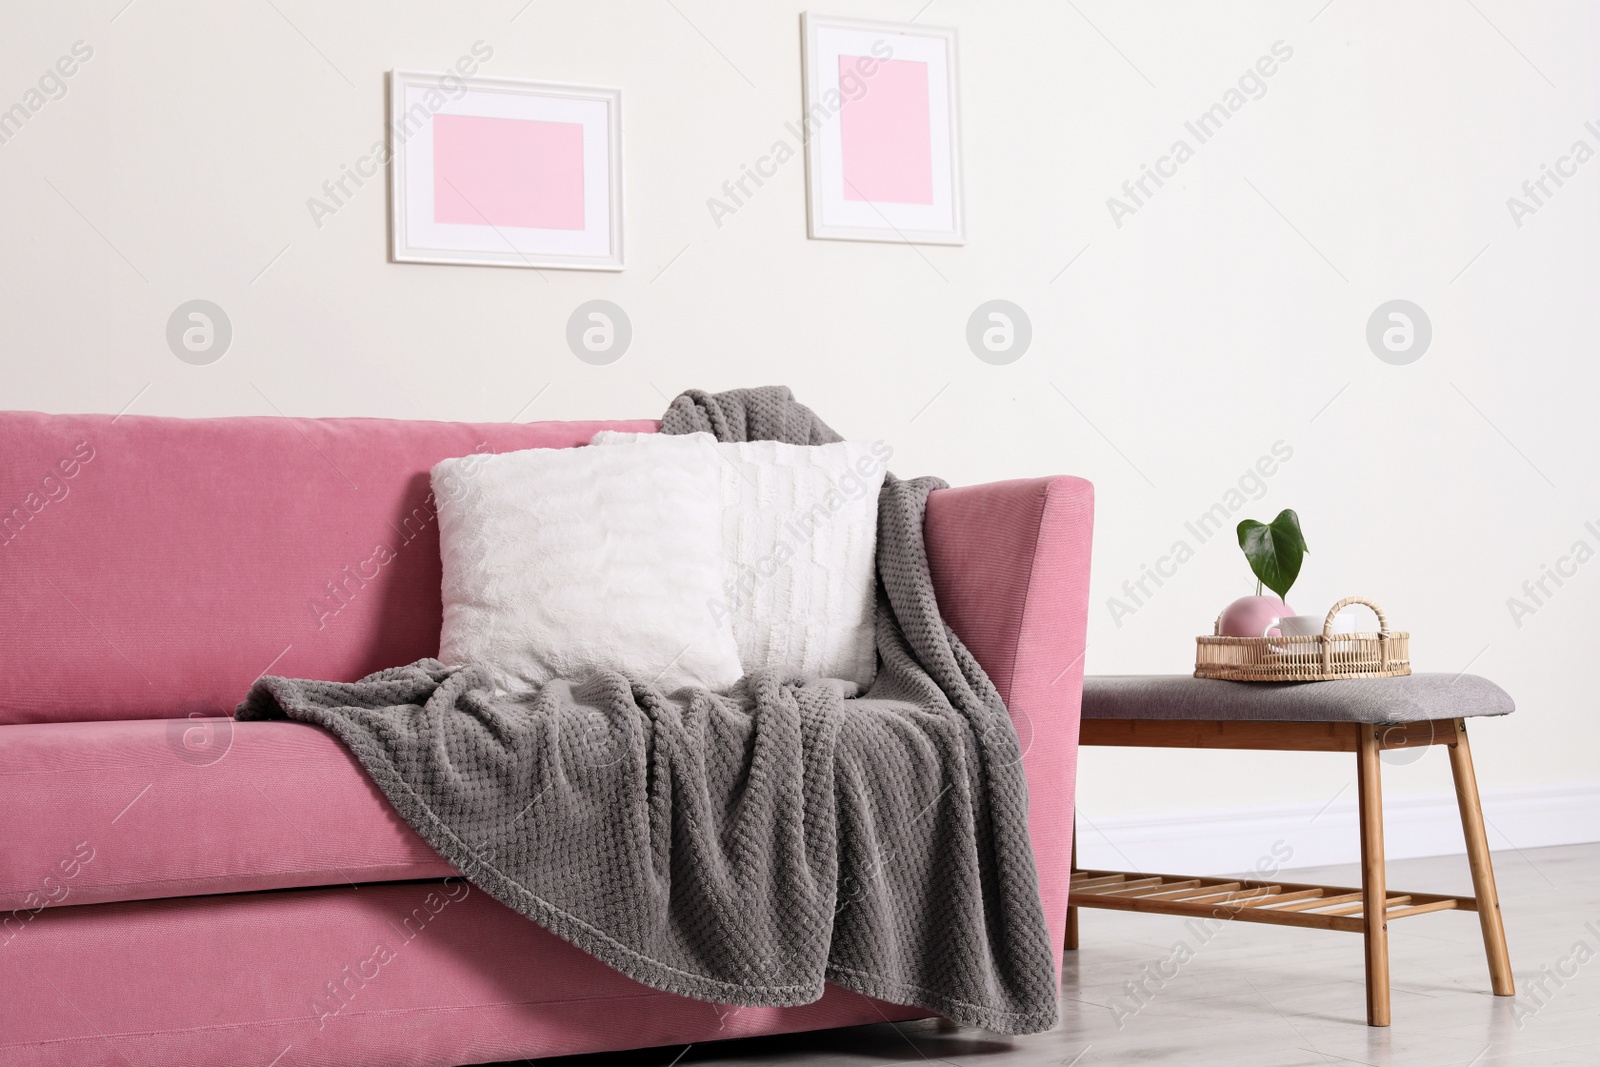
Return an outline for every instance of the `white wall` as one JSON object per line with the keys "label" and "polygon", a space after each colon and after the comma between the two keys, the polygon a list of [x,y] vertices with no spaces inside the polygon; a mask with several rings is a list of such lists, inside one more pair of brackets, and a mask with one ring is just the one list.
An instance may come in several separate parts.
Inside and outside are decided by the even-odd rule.
{"label": "white wall", "polygon": [[[1579,140],[1600,148],[1600,70],[1592,5],[1499,0],[1159,3],[877,0],[821,10],[960,27],[969,243],[960,249],[807,241],[801,163],[796,159],[719,229],[705,203],[799,113],[798,5],[767,0],[425,4],[104,0],[90,5],[9,5],[0,19],[0,108],[8,107],[80,39],[94,55],[0,152],[3,406],[192,416],[272,413],[484,420],[547,418],[655,415],[679,388],[786,382],[843,432],[892,440],[899,474],[939,473],[956,483],[1065,471],[1093,479],[1099,495],[1090,671],[1186,671],[1195,634],[1252,582],[1235,547],[1215,539],[1118,627],[1107,604],[1280,439],[1294,452],[1240,517],[1299,510],[1313,551],[1291,601],[1312,611],[1349,592],[1377,597],[1413,636],[1419,669],[1488,674],[1516,695],[1522,711],[1474,733],[1485,788],[1594,798],[1600,727],[1594,683],[1600,562],[1589,563],[1517,627],[1506,601],[1580,539],[1600,550],[1600,481],[1595,472],[1597,176],[1593,160],[1518,227],[1505,201]],[[381,136],[386,69],[445,69],[481,38],[495,49],[485,73],[614,86],[625,90],[628,270],[621,275],[387,264],[384,191],[374,183],[317,228],[305,202]],[[1330,757],[1089,751],[1083,760],[1081,806],[1097,824],[1147,826],[1151,816],[1282,803],[1314,811],[1349,783],[1349,761]],[[1106,203],[1279,40],[1294,50],[1266,87],[1119,228]],[[594,296],[621,303],[635,324],[633,349],[607,368],[579,363],[561,340],[568,312]],[[236,330],[232,350],[212,367],[181,364],[163,343],[168,313],[196,296],[224,306]],[[995,296],[1017,301],[1033,318],[1034,348],[1010,367],[984,365],[963,342],[968,313]],[[1399,296],[1422,304],[1433,321],[1433,347],[1413,366],[1387,366],[1367,349],[1364,324],[1377,304]],[[1388,774],[1389,793],[1445,796],[1445,760],[1438,752]],[[1155,846],[1131,860],[1159,865]]]}

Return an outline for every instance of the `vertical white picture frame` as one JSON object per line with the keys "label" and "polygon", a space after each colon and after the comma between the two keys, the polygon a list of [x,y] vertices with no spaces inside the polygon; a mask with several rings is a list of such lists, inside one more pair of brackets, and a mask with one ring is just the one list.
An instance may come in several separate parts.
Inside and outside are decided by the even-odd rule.
{"label": "vertical white picture frame", "polygon": [[823,16],[807,12],[802,15],[803,85],[803,126],[806,132],[808,231],[811,238],[927,244],[959,245],[965,243],[959,108],[958,42],[956,29]]}

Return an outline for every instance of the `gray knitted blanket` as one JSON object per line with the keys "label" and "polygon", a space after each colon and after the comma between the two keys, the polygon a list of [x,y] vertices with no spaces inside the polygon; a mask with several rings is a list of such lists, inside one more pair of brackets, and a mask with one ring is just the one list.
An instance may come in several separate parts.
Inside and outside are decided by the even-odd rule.
{"label": "gray knitted blanket", "polygon": [[[486,671],[427,659],[346,684],[262,677],[236,711],[238,719],[288,718],[323,726],[348,746],[403,818],[467,879],[504,904],[643,984],[696,999],[745,1006],[799,1006],[819,999],[826,981],[884,1001],[919,1006],[962,1023],[1013,1034],[1046,1030],[1058,1020],[1052,957],[1028,835],[1026,787],[1013,723],[989,679],[939,615],[924,548],[922,516],[935,479],[901,481],[890,475],[879,497],[877,679],[863,698],[846,700],[837,685],[757,672],[726,696],[685,690],[672,696],[613,672],[552,684],[523,699],[497,697]],[[783,388],[678,396],[662,420],[664,433],[711,431],[721,440],[776,439],[803,444],[841,439]]]}

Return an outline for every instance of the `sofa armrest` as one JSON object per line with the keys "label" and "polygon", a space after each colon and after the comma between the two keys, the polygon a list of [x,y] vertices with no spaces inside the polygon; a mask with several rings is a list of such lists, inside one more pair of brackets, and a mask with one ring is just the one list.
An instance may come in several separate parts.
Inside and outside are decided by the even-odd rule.
{"label": "sofa armrest", "polygon": [[1093,487],[1087,480],[1064,476],[1010,481],[936,491],[928,498],[924,538],[941,613],[993,680],[1013,719],[1021,743],[1030,801],[1030,833],[1059,974],[1071,867],[1075,776],[1087,622],[1089,572],[1093,514]]}

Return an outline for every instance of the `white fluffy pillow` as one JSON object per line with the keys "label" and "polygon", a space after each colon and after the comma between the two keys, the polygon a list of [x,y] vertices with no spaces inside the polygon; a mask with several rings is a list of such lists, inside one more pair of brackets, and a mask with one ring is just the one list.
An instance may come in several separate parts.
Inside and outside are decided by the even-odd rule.
{"label": "white fluffy pillow", "polygon": [[626,453],[717,455],[721,473],[723,569],[719,592],[702,610],[735,639],[745,673],[770,666],[802,675],[843,679],[867,688],[875,673],[875,553],[878,497],[891,451],[883,442],[870,445],[848,442],[806,447],[770,441],[717,444],[709,434],[672,435],[601,432],[593,440],[596,445],[634,445]]}
{"label": "white fluffy pillow", "polygon": [[474,661],[489,667],[502,690],[525,693],[556,677],[579,681],[598,668],[610,668],[669,692],[691,684],[722,691],[742,676],[734,638],[706,612],[707,599],[721,595],[721,460],[710,450],[639,450],[566,448],[471,456],[442,461],[431,471],[440,524],[444,609],[440,658],[449,665]]}

